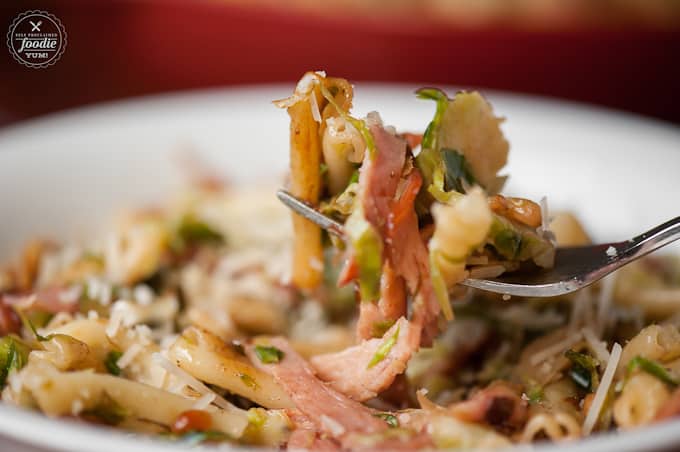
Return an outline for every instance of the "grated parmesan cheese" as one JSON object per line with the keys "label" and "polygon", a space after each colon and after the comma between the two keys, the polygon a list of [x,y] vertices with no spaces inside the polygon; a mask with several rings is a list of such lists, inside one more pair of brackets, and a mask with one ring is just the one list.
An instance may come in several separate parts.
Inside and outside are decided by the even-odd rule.
{"label": "grated parmesan cheese", "polygon": [[134,359],[143,349],[141,345],[137,343],[134,343],[123,353],[117,361],[117,365],[120,369],[124,369],[126,367],[131,364]]}
{"label": "grated parmesan cheese", "polygon": [[79,415],[83,410],[84,409],[84,405],[82,401],[78,399],[74,399],[72,402],[71,407],[71,414],[75,416]]}
{"label": "grated parmesan cheese", "polygon": [[601,289],[597,301],[597,311],[596,322],[594,332],[600,338],[607,328],[612,322],[611,307],[613,299],[613,293],[615,286],[616,276],[616,272],[615,272],[603,278]]}
{"label": "grated parmesan cheese", "polygon": [[133,296],[136,302],[142,306],[146,306],[150,305],[153,301],[154,297],[154,293],[152,289],[148,285],[144,284],[140,284],[135,286],[133,290]]}
{"label": "grated parmesan cheese", "polygon": [[68,289],[59,291],[57,296],[60,303],[62,304],[71,305],[77,303],[82,293],[82,286],[74,286]]}
{"label": "grated parmesan cheese", "polygon": [[588,327],[584,327],[581,331],[591,351],[593,352],[595,356],[602,364],[607,363],[610,358],[610,355],[608,351],[604,342],[598,339],[592,330]]}
{"label": "grated parmesan cheese", "polygon": [[152,358],[156,363],[162,367],[168,372],[172,374],[193,390],[201,394],[214,394],[215,397],[213,401],[216,405],[225,410],[230,411],[240,411],[240,409],[233,405],[210,389],[197,379],[171,362],[158,352],[152,354]]}
{"label": "grated parmesan cheese", "polygon": [[209,406],[216,398],[216,394],[212,393],[208,393],[203,395],[195,401],[193,405],[192,404],[192,409],[199,410],[203,410]]}
{"label": "grated parmesan cheese", "polygon": [[560,353],[565,351],[572,346],[582,340],[582,332],[580,331],[569,337],[565,338],[565,339],[543,349],[534,354],[530,359],[530,365],[535,366]]}
{"label": "grated parmesan cheese", "polygon": [[589,435],[592,431],[598,419],[613,380],[622,352],[622,348],[620,344],[614,343],[612,350],[600,383],[596,392],[589,410],[583,424],[583,435]]}
{"label": "grated parmesan cheese", "polygon": [[311,111],[313,119],[317,122],[320,123],[322,122],[322,119],[318,104],[317,102],[316,95],[313,91],[309,96]]}

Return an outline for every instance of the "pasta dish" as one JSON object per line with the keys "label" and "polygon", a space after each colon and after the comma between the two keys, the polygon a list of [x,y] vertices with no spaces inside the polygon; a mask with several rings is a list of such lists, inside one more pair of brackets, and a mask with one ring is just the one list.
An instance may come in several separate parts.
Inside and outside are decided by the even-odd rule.
{"label": "pasta dish", "polygon": [[95,241],[61,244],[43,237],[27,242],[20,256],[0,269],[0,385],[2,402],[53,417],[83,421],[183,444],[218,443],[275,448],[320,450],[495,448],[520,443],[573,440],[600,432],[633,429],[680,415],[680,315],[680,260],[669,256],[645,258],[576,293],[548,299],[522,299],[472,290],[459,284],[468,277],[488,278],[511,272],[533,272],[554,266],[556,246],[586,245],[591,241],[573,213],[548,211],[547,199],[533,200],[502,194],[509,146],[491,104],[478,92],[461,91],[451,95],[427,86],[414,95],[433,105],[433,118],[419,131],[404,131],[389,125],[375,111],[362,118],[352,115],[353,87],[347,80],[312,71],[304,75],[290,97],[273,102],[290,117],[290,171],[285,185],[291,193],[343,225],[340,238],[279,206],[272,191],[235,189],[207,176],[162,204],[122,212]]}

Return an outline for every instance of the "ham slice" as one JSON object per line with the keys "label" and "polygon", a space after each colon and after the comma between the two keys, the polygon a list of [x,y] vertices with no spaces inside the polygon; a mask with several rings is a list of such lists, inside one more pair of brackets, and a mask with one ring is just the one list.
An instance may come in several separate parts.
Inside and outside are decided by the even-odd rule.
{"label": "ham slice", "polygon": [[384,327],[389,326],[394,323],[401,317],[406,316],[406,294],[404,280],[395,273],[389,261],[384,261],[381,277],[380,299],[378,303],[364,302],[360,304],[359,318],[357,324],[357,336],[361,339],[370,339],[376,337],[380,337],[384,331]]}
{"label": "ham slice", "polygon": [[440,307],[435,295],[430,277],[429,264],[429,253],[418,228],[418,220],[414,205],[416,196],[422,184],[422,178],[419,172],[414,168],[408,176],[405,187],[399,199],[394,202],[391,210],[386,233],[387,250],[388,258],[395,267],[395,272],[404,278],[410,292],[416,294],[413,312],[413,320],[421,326],[422,330],[421,345],[430,345],[438,332],[437,319],[440,311]]}
{"label": "ham slice", "polygon": [[[318,355],[312,358],[311,362],[321,379],[328,382],[332,388],[355,400],[364,401],[373,398],[391,385],[397,375],[403,373],[414,350],[417,350],[420,339],[420,328],[402,317],[386,332],[382,338],[366,340],[358,345],[333,354]],[[394,344],[385,355],[383,359],[373,365],[369,365],[381,346],[387,341],[394,337],[398,330],[398,335]]]}
{"label": "ham slice", "polygon": [[[284,356],[278,363],[264,364],[254,354],[253,347],[248,347],[246,351],[252,362],[259,368],[271,374],[292,399],[297,409],[289,411],[289,416],[296,426],[296,430],[292,433],[288,443],[288,449],[301,448],[318,450],[359,449],[384,450],[401,450],[428,447],[433,446],[430,437],[426,432],[417,432],[407,429],[391,430],[386,422],[378,417],[366,406],[341,394],[318,379],[310,365],[292,349],[283,337],[271,338],[270,344],[284,352]],[[408,328],[408,322],[403,326]]]}
{"label": "ham slice", "polygon": [[355,432],[367,434],[379,433],[387,429],[387,424],[379,418],[374,417],[370,410],[362,404],[339,393],[318,379],[310,365],[292,349],[286,340],[280,337],[272,338],[270,344],[284,352],[284,357],[279,363],[271,364],[264,364],[255,356],[252,349],[248,349],[248,353],[251,360],[257,367],[271,374],[292,399],[295,405],[302,414],[312,421],[316,430],[332,437],[339,437],[348,432]]}
{"label": "ham slice", "polygon": [[680,416],[680,387],[673,392],[671,396],[659,410],[655,417],[656,420],[664,420],[678,416]]}
{"label": "ham slice", "polygon": [[17,305],[22,306],[22,309],[43,311],[54,314],[61,312],[66,312],[73,313],[78,311],[80,307],[77,299],[72,297],[68,289],[53,286],[40,289],[32,294],[26,295],[14,295],[6,294],[2,296],[2,302],[10,306]]}
{"label": "ham slice", "polygon": [[372,155],[367,151],[360,171],[359,182],[361,188],[362,197],[361,201],[365,217],[368,221],[382,233],[386,225],[392,202],[396,194],[406,157],[406,140],[391,134],[378,124],[372,124],[369,129],[373,138],[377,151]]}
{"label": "ham slice", "polygon": [[496,381],[474,394],[467,400],[449,406],[449,412],[458,419],[466,422],[485,423],[502,430],[515,430],[522,427],[526,421],[528,414],[527,402],[521,398],[520,391],[503,381]]}

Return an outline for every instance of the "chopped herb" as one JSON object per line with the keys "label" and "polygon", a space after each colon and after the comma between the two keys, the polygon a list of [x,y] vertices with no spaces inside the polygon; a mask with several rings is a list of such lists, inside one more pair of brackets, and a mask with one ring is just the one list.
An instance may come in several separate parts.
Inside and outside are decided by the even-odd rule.
{"label": "chopped herb", "polygon": [[173,248],[180,250],[184,249],[188,244],[196,243],[211,244],[221,244],[225,242],[223,235],[206,223],[198,219],[193,215],[187,213],[181,220],[177,230],[177,239],[173,244]]}
{"label": "chopped herb", "polygon": [[465,193],[465,184],[470,185],[474,185],[476,181],[463,154],[456,150],[446,149],[442,149],[441,153],[445,171],[444,189],[447,191],[454,190],[460,193]]}
{"label": "chopped herb", "polygon": [[216,231],[210,226],[204,222],[198,220],[192,216],[185,216],[182,221],[179,228],[179,234],[186,242],[222,242],[223,238],[222,234]]}
{"label": "chopped herb", "polygon": [[258,390],[259,386],[255,380],[249,375],[244,373],[239,373],[238,375],[242,382],[247,386],[254,390]]}
{"label": "chopped herb", "polygon": [[509,260],[515,260],[519,255],[523,239],[522,233],[508,221],[503,219],[496,215],[494,215],[489,235],[492,245],[501,256]]}
{"label": "chopped herb", "polygon": [[5,386],[7,378],[12,370],[19,370],[27,363],[28,355],[31,351],[30,347],[19,338],[13,335],[11,335],[0,338],[0,389]]}
{"label": "chopped herb", "polygon": [[27,319],[37,328],[44,328],[54,316],[53,314],[45,311],[39,310],[32,310],[26,313]]}
{"label": "chopped herb", "polygon": [[393,320],[385,320],[381,321],[373,322],[372,331],[372,336],[375,338],[379,338],[383,337],[386,332],[394,325],[395,321]]}
{"label": "chopped herb", "polygon": [[372,416],[377,417],[382,419],[392,428],[398,428],[399,426],[399,422],[397,418],[397,417],[390,413],[376,413]]}
{"label": "chopped herb", "polygon": [[572,364],[568,374],[574,383],[585,391],[592,392],[596,389],[599,384],[599,375],[597,371],[598,363],[595,359],[588,355],[571,350],[567,350],[564,355],[570,360]]}
{"label": "chopped herb", "polygon": [[278,363],[284,356],[284,352],[273,346],[269,346],[255,345],[254,350],[256,355],[261,362],[267,364],[274,363]]}
{"label": "chopped herb", "polygon": [[638,356],[636,356],[628,363],[627,370],[627,376],[629,376],[635,371],[639,369],[657,378],[667,384],[674,387],[678,386],[680,382],[669,373],[662,365],[655,361]]}
{"label": "chopped herb", "polygon": [[543,388],[537,384],[534,384],[527,389],[526,395],[528,399],[529,403],[533,404],[540,403],[543,399],[544,395]]}
{"label": "chopped herb", "polygon": [[328,172],[328,166],[327,164],[322,162],[323,163],[320,163],[319,171],[321,176],[322,176]]}
{"label": "chopped herb", "polygon": [[367,369],[370,369],[383,360],[384,360],[391,350],[396,343],[399,335],[400,328],[398,326],[395,333],[386,340],[381,344],[372,358],[367,365]]}
{"label": "chopped herb", "polygon": [[122,422],[126,418],[130,416],[130,412],[128,411],[117,402],[104,390],[96,406],[82,412],[80,416],[84,418],[92,418],[96,421],[109,425],[115,426]]}
{"label": "chopped herb", "polygon": [[437,135],[440,124],[449,102],[448,96],[442,91],[436,88],[422,88],[416,91],[416,96],[421,99],[428,99],[436,101],[436,111],[433,119],[427,127],[422,139],[421,148],[423,149],[431,149],[436,150],[437,144]]}
{"label": "chopped herb", "polygon": [[105,359],[104,364],[109,373],[113,375],[118,376],[121,374],[121,370],[118,365],[117,362],[120,358],[122,356],[122,352],[116,350],[112,350],[107,354]]}
{"label": "chopped herb", "polygon": [[23,311],[18,310],[16,311],[20,318],[24,327],[32,332],[38,342],[43,342],[51,340],[54,336],[54,333],[47,336],[43,336],[38,333],[36,327]]}
{"label": "chopped herb", "polygon": [[377,300],[379,296],[380,282],[382,263],[383,242],[380,236],[376,230],[365,218],[361,208],[356,208],[348,218],[345,224],[345,231],[350,241],[354,254],[354,258],[358,267],[359,279],[358,277],[360,298],[364,302],[371,302]]}
{"label": "chopped herb", "polygon": [[359,172],[357,168],[352,174],[349,180],[348,185],[354,183],[358,183],[359,179]]}

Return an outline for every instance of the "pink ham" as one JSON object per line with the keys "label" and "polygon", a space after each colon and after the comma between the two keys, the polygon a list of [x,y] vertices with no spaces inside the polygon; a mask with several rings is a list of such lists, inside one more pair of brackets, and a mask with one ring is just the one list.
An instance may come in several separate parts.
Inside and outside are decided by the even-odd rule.
{"label": "pink ham", "polygon": [[404,189],[399,199],[393,203],[390,214],[386,233],[387,251],[389,261],[394,262],[395,272],[404,278],[410,292],[417,295],[413,311],[413,320],[422,327],[422,337],[421,344],[430,345],[438,331],[437,323],[440,307],[434,293],[430,277],[429,264],[429,254],[426,246],[422,239],[418,226],[418,221],[414,205],[416,196],[422,184],[422,178],[415,168],[409,175]]}
{"label": "pink ham", "polygon": [[319,431],[331,437],[338,437],[347,432],[355,432],[369,434],[382,432],[387,428],[387,424],[379,418],[374,417],[369,409],[363,405],[337,392],[318,379],[310,365],[291,348],[285,339],[279,337],[271,339],[271,344],[284,352],[284,358],[277,364],[264,364],[255,356],[252,349],[247,350],[251,360],[257,367],[269,372],[289,395],[300,412],[314,423],[314,427]]}
{"label": "pink ham", "polygon": [[35,296],[27,310],[33,310],[42,311],[54,314],[61,312],[67,312],[72,313],[76,312],[80,309],[79,304],[77,299],[70,299],[67,289],[54,286],[40,289],[32,294],[26,295],[14,295],[6,294],[2,296],[2,301],[7,305],[21,305],[27,302],[30,296]]}
{"label": "pink ham", "polygon": [[467,400],[449,406],[450,413],[457,418],[466,422],[486,423],[502,430],[514,430],[523,426],[526,421],[528,414],[527,402],[521,398],[520,391],[503,381],[496,381],[474,394]]}
{"label": "pink ham", "polygon": [[360,303],[359,314],[357,325],[357,335],[359,339],[370,339],[376,337],[380,337],[384,331],[384,326],[389,326],[395,322],[401,317],[406,316],[406,294],[404,280],[395,273],[389,262],[385,260],[381,276],[380,295],[379,303],[365,302]]}
{"label": "pink ham", "polygon": [[[339,393],[318,379],[310,365],[292,349],[284,337],[271,338],[271,345],[284,352],[284,356],[278,363],[264,364],[254,354],[253,347],[248,347],[247,353],[253,363],[259,368],[271,374],[291,398],[296,406],[297,410],[289,410],[289,415],[297,428],[289,438],[288,449],[301,448],[327,450],[343,449],[400,450],[428,447],[432,446],[432,441],[426,433],[403,429],[396,431],[390,429],[385,421],[375,416],[369,408]],[[408,323],[403,323],[404,327],[408,329]]]}
{"label": "pink ham", "polygon": [[390,210],[392,201],[395,197],[405,161],[407,148],[405,140],[391,134],[378,124],[374,124],[369,128],[376,147],[376,152],[372,154],[366,153],[360,172],[359,184],[362,188],[361,192],[363,196],[361,201],[366,219],[382,233],[385,227]]}
{"label": "pink ham", "polygon": [[[390,386],[397,375],[403,373],[412,354],[418,347],[420,339],[420,328],[402,317],[386,332],[382,338],[366,340],[358,345],[333,354],[318,355],[312,358],[311,362],[321,379],[328,382],[332,388],[355,400],[364,401],[372,398]],[[396,342],[382,360],[369,367],[369,364],[382,344],[393,337],[398,329],[399,331]]]}

